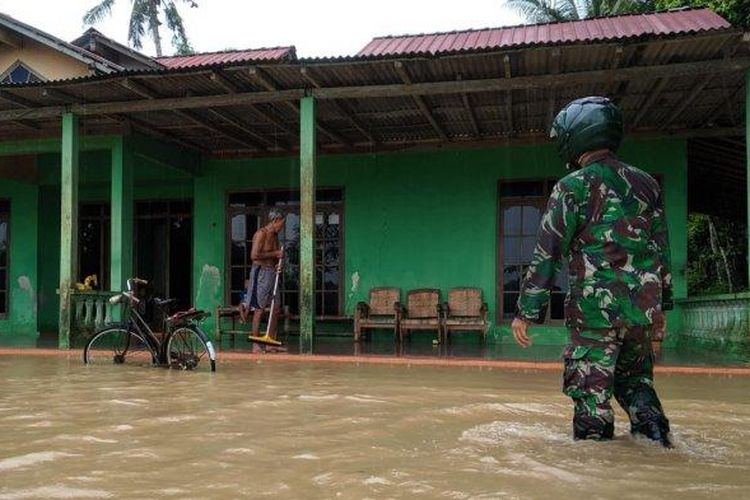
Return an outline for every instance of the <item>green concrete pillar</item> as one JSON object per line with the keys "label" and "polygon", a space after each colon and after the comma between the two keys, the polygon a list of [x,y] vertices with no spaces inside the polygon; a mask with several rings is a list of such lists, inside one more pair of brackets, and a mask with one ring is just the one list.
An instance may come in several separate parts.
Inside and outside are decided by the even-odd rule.
{"label": "green concrete pillar", "polygon": [[748,274],[748,283],[750,286],[750,68],[746,70],[745,79],[746,92],[745,111],[746,143],[746,189],[747,211],[746,219],[747,227],[747,235],[748,245],[746,251],[748,266],[747,272]]}
{"label": "green concrete pillar", "polygon": [[313,336],[315,324],[315,280],[315,191],[316,137],[315,101],[313,97],[305,97],[301,99],[300,116],[300,189],[301,193],[300,214],[300,315],[300,353],[311,354],[313,345]]}
{"label": "green concrete pillar", "polygon": [[63,113],[62,120],[61,171],[61,229],[60,252],[60,280],[59,289],[60,299],[59,349],[69,349],[69,343],[72,320],[71,291],[77,278],[78,268],[78,185],[79,154],[78,117],[71,113]]}
{"label": "green concrete pillar", "polygon": [[111,148],[111,242],[110,265],[110,289],[114,291],[120,291],[125,289],[127,279],[133,276],[133,174],[134,166],[132,146],[126,137],[119,137]]}

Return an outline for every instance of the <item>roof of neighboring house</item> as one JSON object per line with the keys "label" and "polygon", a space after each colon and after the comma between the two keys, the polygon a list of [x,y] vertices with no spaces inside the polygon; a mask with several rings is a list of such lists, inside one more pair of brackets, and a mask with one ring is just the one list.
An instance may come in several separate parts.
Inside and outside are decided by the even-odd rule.
{"label": "roof of neighboring house", "polygon": [[[106,36],[92,27],[87,30],[80,36],[70,43],[74,45],[90,52],[96,52],[98,49],[97,45],[102,45],[116,52],[121,56],[129,59],[146,67],[156,69],[163,69],[163,65],[151,57],[141,53]],[[126,64],[121,64],[129,69]]]}
{"label": "roof of neighboring house", "polygon": [[80,47],[62,40],[23,22],[19,21],[12,17],[0,12],[0,26],[4,27],[20,35],[25,36],[41,44],[56,50],[95,68],[99,73],[109,73],[123,70],[123,67]]}
{"label": "roof of neighboring house", "polygon": [[292,61],[296,60],[296,50],[294,46],[238,50],[232,50],[213,52],[199,53],[191,55],[181,56],[169,56],[156,59],[159,63],[168,68],[189,68],[212,65],[227,63],[236,63],[256,61]]}
{"label": "roof of neighboring house", "polygon": [[704,32],[731,28],[731,24],[709,8],[676,10],[647,14],[636,14],[588,19],[579,21],[480,29],[427,34],[375,37],[356,55],[365,57],[427,54],[434,55],[467,51],[496,50],[524,46],[570,44],[644,37],[664,36]]}

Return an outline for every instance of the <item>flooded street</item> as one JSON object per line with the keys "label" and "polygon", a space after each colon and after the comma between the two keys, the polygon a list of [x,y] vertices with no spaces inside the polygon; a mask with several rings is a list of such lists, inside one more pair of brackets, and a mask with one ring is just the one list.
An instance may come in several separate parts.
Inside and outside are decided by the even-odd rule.
{"label": "flooded street", "polygon": [[299,498],[567,498],[584,495],[588,498],[705,498],[718,495],[734,498],[750,497],[750,378],[661,375],[656,380],[672,425],[677,449],[668,452],[645,441],[630,439],[625,415],[618,409],[617,439],[607,443],[574,443],[570,437],[570,403],[559,391],[559,375],[548,373],[449,368],[230,361],[221,362],[216,374],[119,367],[85,367],[77,358],[1,356],[0,365],[0,498],[233,498],[237,496]]}

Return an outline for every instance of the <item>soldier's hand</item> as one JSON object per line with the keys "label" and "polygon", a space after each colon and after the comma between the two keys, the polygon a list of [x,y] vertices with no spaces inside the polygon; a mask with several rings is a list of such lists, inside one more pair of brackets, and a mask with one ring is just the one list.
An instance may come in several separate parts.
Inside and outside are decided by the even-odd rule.
{"label": "soldier's hand", "polygon": [[528,329],[529,323],[521,318],[515,318],[513,321],[511,326],[513,335],[515,340],[520,346],[525,348],[530,346],[532,342],[530,337],[528,335]]}
{"label": "soldier's hand", "polygon": [[661,311],[653,313],[652,328],[652,340],[661,341],[664,339],[667,324],[665,312]]}

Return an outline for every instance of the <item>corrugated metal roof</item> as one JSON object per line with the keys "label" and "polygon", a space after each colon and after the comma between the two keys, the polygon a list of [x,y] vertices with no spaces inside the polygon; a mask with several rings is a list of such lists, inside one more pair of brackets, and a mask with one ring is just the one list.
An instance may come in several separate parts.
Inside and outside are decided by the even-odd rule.
{"label": "corrugated metal roof", "polygon": [[652,36],[674,35],[732,28],[729,22],[709,9],[686,9],[665,12],[607,17],[570,22],[565,22],[440,33],[412,35],[378,37],[369,42],[357,55],[362,56],[378,56],[420,54],[437,54],[498,49],[520,46],[580,43]]}
{"label": "corrugated metal roof", "polygon": [[286,47],[262,48],[257,49],[237,50],[195,54],[184,56],[172,56],[157,58],[158,62],[170,69],[179,68],[189,68],[221,64],[254,61],[296,60],[296,50],[294,46],[288,46]]}
{"label": "corrugated metal roof", "polygon": [[[439,94],[429,93],[421,96],[422,107],[409,95],[365,95],[339,99],[321,98],[317,114],[320,150],[327,152],[388,150],[457,141],[510,141],[543,140],[552,117],[566,101],[586,95],[608,95],[618,103],[630,124],[645,106],[648,110],[633,127],[634,132],[667,135],[687,130],[699,132],[733,130],[744,120],[745,69],[750,63],[750,50],[740,31],[730,27],[687,35],[644,36],[615,43],[587,43],[531,47],[507,52],[512,78],[542,77],[527,87],[472,92],[462,96],[457,90]],[[498,49],[462,50],[449,57],[388,55],[327,59],[276,59],[218,62],[153,70],[129,71],[59,82],[0,86],[0,111],[19,111],[52,106],[147,101],[142,93],[125,84],[123,77],[157,98],[192,96],[217,96],[267,91],[268,86],[284,91],[303,91],[311,86],[326,89],[401,84],[404,69],[414,84],[505,79],[504,67]],[[188,147],[220,155],[245,154],[260,155],[289,154],[299,146],[299,114],[289,102],[238,102],[233,104],[199,107],[177,112],[167,109],[82,116],[81,124],[87,133],[109,134],[131,129]],[[59,136],[59,116],[35,119],[21,116],[22,121],[0,121],[0,140]],[[686,64],[696,68],[695,76],[678,70],[672,77],[663,66]],[[727,59],[737,63],[716,73],[698,69]],[[601,77],[564,82],[580,72],[601,72]],[[648,66],[663,67],[657,74],[648,74]],[[542,76],[560,74],[560,83]],[[633,72],[629,78],[621,78],[620,72]]]}

